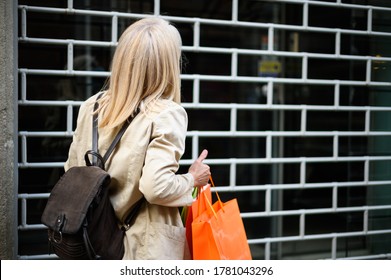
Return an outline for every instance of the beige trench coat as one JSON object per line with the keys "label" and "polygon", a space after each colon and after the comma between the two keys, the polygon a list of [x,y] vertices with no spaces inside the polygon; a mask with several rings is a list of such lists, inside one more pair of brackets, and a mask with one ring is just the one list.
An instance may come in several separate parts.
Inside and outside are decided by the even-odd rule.
{"label": "beige trench coat", "polygon": [[[175,102],[167,100],[159,100],[147,114],[139,113],[127,129],[116,149],[106,163],[106,169],[113,179],[110,186],[111,194],[111,201],[119,220],[123,221],[136,201],[144,195],[147,201],[142,207],[133,225],[126,233],[124,259],[185,259],[189,257],[185,234],[185,229],[181,220],[178,207],[191,204],[193,200],[191,195],[194,183],[194,179],[190,173],[180,175],[176,173],[179,166],[178,162],[184,152],[187,126],[187,115],[185,110]],[[92,118],[93,106],[96,99],[96,95],[84,102],[80,108],[77,125],[69,152],[69,157],[65,164],[65,171],[73,166],[85,165],[84,155],[87,150],[91,149],[92,135]],[[99,151],[102,156],[119,130],[116,130],[99,128]]]}

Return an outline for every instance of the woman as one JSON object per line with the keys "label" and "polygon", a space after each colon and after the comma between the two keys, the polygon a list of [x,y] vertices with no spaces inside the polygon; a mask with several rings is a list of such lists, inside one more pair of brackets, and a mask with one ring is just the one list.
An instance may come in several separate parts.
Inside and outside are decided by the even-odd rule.
{"label": "woman", "polygon": [[[98,101],[99,145],[99,154],[104,154],[121,126],[130,116],[136,115],[126,131],[116,149],[106,163],[106,169],[113,179],[110,186],[112,204],[119,220],[123,222],[135,203],[143,196],[147,199],[142,206],[133,225],[126,233],[124,259],[185,259],[189,256],[183,224],[180,218],[178,207],[191,204],[193,200],[192,195],[193,188],[207,184],[210,173],[210,167],[202,162],[207,156],[207,150],[203,151],[198,159],[191,165],[187,174],[177,174],[180,159],[184,152],[187,127],[187,113],[180,104],[180,72],[181,38],[177,29],[161,18],[145,18],[134,23],[126,29],[119,40],[111,66],[111,74],[106,90]],[[76,129],[65,166],[65,170],[77,165],[84,165],[84,154],[91,146],[91,118],[97,94],[84,102],[80,108]]]}

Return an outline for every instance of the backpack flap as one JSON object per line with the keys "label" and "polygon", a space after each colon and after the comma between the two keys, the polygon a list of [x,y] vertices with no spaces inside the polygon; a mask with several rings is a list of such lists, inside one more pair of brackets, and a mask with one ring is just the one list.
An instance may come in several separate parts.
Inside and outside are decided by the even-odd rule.
{"label": "backpack flap", "polygon": [[102,187],[107,187],[111,179],[109,174],[100,168],[95,166],[80,166],[70,168],[61,178],[54,187],[51,192],[46,206],[41,219],[42,223],[54,231],[59,233],[74,234],[80,229],[84,220],[85,220],[86,214],[93,200]]}

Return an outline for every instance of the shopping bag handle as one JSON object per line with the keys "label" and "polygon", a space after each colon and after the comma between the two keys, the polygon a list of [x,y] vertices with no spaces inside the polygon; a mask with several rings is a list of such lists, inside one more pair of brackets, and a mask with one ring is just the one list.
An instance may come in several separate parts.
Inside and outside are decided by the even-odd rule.
{"label": "shopping bag handle", "polygon": [[[224,212],[223,204],[217,191],[217,189],[215,192],[219,202],[221,209],[223,209]],[[215,187],[215,185],[211,174],[209,177],[209,179],[211,183],[212,187]]]}
{"label": "shopping bag handle", "polygon": [[[222,203],[218,192],[217,191],[216,189],[215,194],[216,192],[217,199],[219,202],[221,209],[223,209],[223,201]],[[215,186],[215,183],[213,181],[212,175],[210,175],[209,178],[210,183],[214,189]]]}
{"label": "shopping bag handle", "polygon": [[207,201],[207,203],[213,213],[216,218],[217,218],[217,215],[211,203],[207,197],[205,193],[203,193],[206,201]]}
{"label": "shopping bag handle", "polygon": [[[214,215],[217,219],[217,215],[212,205],[212,202],[210,201],[209,200],[205,193],[206,192],[202,192],[207,203]],[[224,206],[217,191],[215,191],[218,201],[223,212],[225,212],[224,207]],[[215,185],[211,175],[210,174],[209,180],[212,187],[215,187]],[[198,207],[198,212],[200,208],[201,207]],[[200,194],[200,193],[201,192],[197,193]]]}

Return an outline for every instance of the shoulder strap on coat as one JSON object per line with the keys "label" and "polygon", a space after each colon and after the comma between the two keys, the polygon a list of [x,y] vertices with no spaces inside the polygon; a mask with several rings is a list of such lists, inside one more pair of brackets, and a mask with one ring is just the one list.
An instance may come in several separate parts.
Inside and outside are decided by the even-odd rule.
{"label": "shoulder strap on coat", "polygon": [[[87,151],[85,157],[86,163],[89,167],[90,165],[98,166],[104,170],[105,168],[105,164],[107,160],[113,151],[123,135],[130,124],[139,111],[137,111],[135,115],[128,118],[124,123],[114,139],[103,157],[99,154],[98,145],[99,134],[98,133],[98,113],[94,113],[92,119],[92,150]],[[97,101],[101,97],[103,93],[98,95],[98,96],[94,105],[94,112],[97,110],[99,105]],[[92,155],[92,164],[90,161],[88,155]]]}

